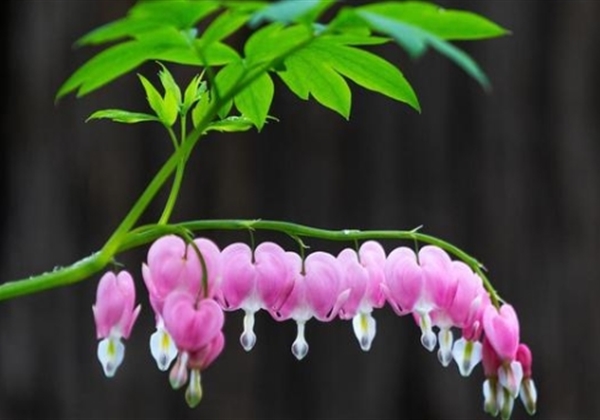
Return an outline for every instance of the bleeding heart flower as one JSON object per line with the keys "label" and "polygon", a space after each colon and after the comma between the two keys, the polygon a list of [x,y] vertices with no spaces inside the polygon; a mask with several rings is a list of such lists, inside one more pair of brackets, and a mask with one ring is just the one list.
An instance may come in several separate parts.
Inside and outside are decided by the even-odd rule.
{"label": "bleeding heart flower", "polygon": [[223,308],[227,310],[243,309],[245,313],[244,322],[244,330],[240,338],[240,342],[246,351],[251,350],[256,342],[256,336],[253,330],[254,322],[254,314],[259,310],[277,311],[292,290],[293,284],[293,278],[291,266],[285,252],[278,244],[266,242],[259,245],[253,253],[249,246],[243,243],[235,243],[225,248],[222,253],[222,275],[219,290],[216,294],[216,298]]}
{"label": "bleeding heart flower", "polygon": [[294,281],[293,289],[279,311],[271,313],[278,320],[294,319],[297,324],[297,337],[292,346],[292,352],[299,361],[305,357],[309,348],[304,335],[305,325],[307,321],[314,317],[321,321],[326,322],[331,320],[337,316],[342,306],[350,294],[350,289],[342,290],[340,267],[336,258],[329,254],[322,252],[316,252],[309,255],[303,263],[299,255],[289,252],[287,254],[293,269]]}
{"label": "bleeding heart flower", "polygon": [[139,314],[140,306],[135,307],[135,288],[133,279],[127,271],[122,271],[116,275],[112,272],[105,273],[97,286],[96,301],[92,308],[96,325],[98,339],[102,339],[98,345],[97,355],[107,377],[113,377],[124,358],[125,347],[120,338],[129,338],[133,326]]}
{"label": "bleeding heart flower", "polygon": [[[194,246],[185,243],[183,239],[174,235],[167,235],[156,240],[150,248],[148,253],[147,264],[143,264],[142,269],[143,278],[149,293],[150,302],[155,312],[156,322],[156,331],[150,336],[150,348],[160,370],[166,371],[177,355],[176,346],[164,325],[163,316],[163,307],[168,296],[176,291],[181,291],[193,296],[199,296],[204,293],[202,289],[204,282],[208,285],[208,296],[213,296],[215,285],[219,282],[220,272],[220,250],[212,241],[202,238],[194,240]],[[203,283],[203,272],[200,255],[206,268],[207,277]]]}
{"label": "bleeding heart flower", "polygon": [[410,248],[404,247],[397,248],[389,254],[385,267],[386,280],[384,286],[384,290],[391,305],[397,314],[402,315],[413,313],[420,326],[422,332],[421,341],[424,347],[431,351],[436,347],[436,337],[432,330],[432,323],[430,317],[430,312],[447,304],[452,295],[454,285],[453,278],[450,272],[451,261],[447,253],[437,246],[425,246],[419,251],[418,256]]}
{"label": "bleeding heart flower", "polygon": [[502,361],[512,361],[515,359],[519,343],[519,322],[516,313],[511,305],[507,304],[503,304],[499,310],[492,306],[488,306],[483,315],[483,327],[484,333],[490,344]]}

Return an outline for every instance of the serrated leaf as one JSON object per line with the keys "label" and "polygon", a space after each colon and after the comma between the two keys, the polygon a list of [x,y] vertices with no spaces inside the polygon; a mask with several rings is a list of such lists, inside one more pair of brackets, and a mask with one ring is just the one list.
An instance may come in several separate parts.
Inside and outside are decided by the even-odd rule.
{"label": "serrated leaf", "polygon": [[[222,68],[217,74],[214,81],[212,98],[215,100],[219,100],[230,92],[231,92],[235,85],[242,80],[244,73],[244,68],[241,61],[237,61],[229,64]],[[216,112],[221,119],[224,119],[229,113],[233,104],[233,100],[229,100]]]}
{"label": "serrated leaf", "polygon": [[359,11],[359,15],[367,21],[374,30],[390,36],[409,53],[411,57],[415,58],[419,57],[425,53],[427,49],[427,34],[417,28],[386,16],[366,11]]}
{"label": "serrated leaf", "polygon": [[227,10],[214,19],[202,34],[201,39],[205,44],[209,44],[215,42],[223,40],[241,28],[248,20],[251,14],[238,11]]}
{"label": "serrated leaf", "polygon": [[444,40],[426,31],[414,26],[370,12],[360,10],[359,14],[376,30],[392,37],[412,55],[418,56],[424,53],[428,47],[432,47],[451,60],[481,84],[484,89],[489,89],[489,80],[483,71],[479,66],[468,54]]}
{"label": "serrated leaf", "polygon": [[286,24],[300,21],[304,17],[309,15],[317,9],[327,5],[328,2],[324,2],[321,0],[304,0],[300,1],[296,0],[280,0],[263,9],[256,12],[249,21],[249,25],[252,27],[256,27],[265,22],[280,22]]}
{"label": "serrated leaf", "polygon": [[101,119],[109,119],[115,122],[131,124],[150,121],[161,122],[156,116],[148,114],[117,109],[106,109],[94,112],[86,121]]}
{"label": "serrated leaf", "polygon": [[218,8],[220,2],[209,0],[195,2],[164,0],[156,0],[148,2],[140,2],[133,7],[126,17],[104,25],[89,33],[77,41],[77,45],[99,44],[129,37],[136,37],[162,28],[171,27],[177,29],[188,29],[192,27],[200,20]]}
{"label": "serrated leaf", "polygon": [[243,0],[242,0],[222,0],[221,2],[224,7],[231,9],[235,9],[236,11],[247,12],[251,13],[261,9],[269,6],[270,2],[268,1]]}
{"label": "serrated leaf", "polygon": [[391,38],[387,37],[382,37],[370,35],[348,34],[325,35],[321,36],[321,39],[326,40],[333,43],[343,45],[354,45],[358,46],[375,45],[381,45],[390,42]]}
{"label": "serrated leaf", "polygon": [[249,119],[243,116],[231,116],[222,120],[211,123],[205,131],[232,132],[241,132],[246,131],[252,128],[255,124]]}
{"label": "serrated leaf", "polygon": [[296,25],[289,27],[285,27],[280,23],[272,23],[257,31],[248,39],[244,46],[244,52],[246,59],[249,63],[262,62],[268,61],[280,56],[285,53],[292,50],[296,46],[300,45],[312,36],[311,30],[303,25]]}
{"label": "serrated leaf", "polygon": [[158,91],[147,78],[140,74],[138,74],[138,78],[139,78],[145,91],[148,104],[162,122],[167,125],[168,117],[167,113],[164,108],[163,99]]}
{"label": "serrated leaf", "polygon": [[[179,87],[175,81],[172,75],[166,67],[161,63],[158,64],[161,66],[161,71],[159,72],[159,76],[160,80],[165,92],[165,102],[167,96],[172,96],[174,102],[178,108],[182,101],[182,96],[181,91]],[[171,101],[171,99],[168,100]]]}
{"label": "serrated leaf", "polygon": [[134,19],[139,19],[162,22],[180,29],[190,28],[203,18],[220,7],[220,2],[213,0],[191,1],[153,0],[151,1],[139,2],[130,10],[130,16]]}
{"label": "serrated leaf", "polygon": [[210,98],[207,92],[199,98],[197,102],[192,111],[192,120],[194,127],[197,127],[203,120],[206,116],[211,104]]}
{"label": "serrated leaf", "polygon": [[129,18],[125,18],[109,23],[100,27],[85,35],[76,42],[76,46],[91,45],[95,45],[138,35],[154,31],[163,26],[160,22],[149,21],[145,20],[133,20]]}
{"label": "serrated leaf", "polygon": [[185,113],[200,99],[199,93],[201,81],[201,76],[196,74],[192,79],[186,88],[184,95],[182,107],[182,112]]}
{"label": "serrated leaf", "polygon": [[145,62],[151,60],[156,60],[181,64],[211,66],[222,65],[239,60],[239,56],[235,50],[228,46],[218,42],[207,45],[199,41],[193,46],[188,43],[186,36],[173,29],[167,29],[149,34],[140,39],[125,42],[106,49],[95,56],[83,65],[61,86],[57,95],[57,100],[77,89],[77,96],[83,96],[107,84],[121,76],[135,69]]}
{"label": "serrated leaf", "polygon": [[407,1],[405,2],[387,2],[374,4],[362,7],[360,9],[406,23],[424,30],[445,40],[473,40],[491,38],[506,35],[508,31],[485,17],[471,12],[445,9],[434,4],[423,2]]}
{"label": "serrated leaf", "polygon": [[396,100],[403,102],[420,111],[419,101],[412,87],[398,68],[382,58],[369,52],[356,48],[336,44],[324,38],[314,42],[309,49],[315,52],[320,60],[330,65],[333,69],[362,87],[382,94]]}
{"label": "serrated leaf", "polygon": [[282,79],[294,93],[304,100],[308,97],[307,92],[311,95],[320,103],[326,107],[335,111],[347,119],[349,118],[351,106],[351,91],[343,77],[325,63],[319,60],[319,57],[307,49],[305,49],[289,57],[285,61],[285,71],[279,72],[278,73]]}
{"label": "serrated leaf", "polygon": [[264,73],[237,95],[234,100],[236,108],[256,126],[259,131],[263,128],[274,96],[274,85],[272,80],[268,73]]}

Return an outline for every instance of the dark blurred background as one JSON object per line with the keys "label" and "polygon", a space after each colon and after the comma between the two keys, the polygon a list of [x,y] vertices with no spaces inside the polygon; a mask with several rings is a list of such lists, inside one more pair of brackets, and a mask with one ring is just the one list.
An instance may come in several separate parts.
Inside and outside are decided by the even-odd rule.
{"label": "dark blurred background", "polygon": [[[460,45],[480,61],[495,87],[489,95],[454,65],[432,52],[416,63],[395,47],[380,50],[401,67],[421,98],[423,113],[356,88],[350,123],[322,107],[303,102],[279,88],[272,113],[282,121],[267,125],[262,134],[212,135],[203,140],[191,160],[174,219],[229,218],[277,218],[328,228],[409,229],[424,224],[424,231],[453,242],[484,262],[498,291],[517,308],[523,336],[534,352],[534,376],[539,390],[539,419],[600,419],[600,331],[599,327],[600,189],[600,1],[441,1],[443,6],[478,11],[513,31],[512,37]],[[147,348],[154,321],[140,280],[137,291],[144,310],[129,342],[124,365],[113,380],[106,379],[96,358],[96,339],[91,308],[98,276],[74,286],[0,303],[0,419],[40,418],[379,419],[449,419],[482,418],[481,368],[464,380],[454,366],[445,369],[419,343],[419,331],[410,319],[397,317],[387,308],[375,312],[379,330],[370,354],[360,351],[348,322],[308,323],[309,356],[302,363],[295,360],[289,350],[296,330],[293,321],[278,324],[261,312],[257,321],[258,344],[248,355],[238,345],[242,313],[229,314],[226,324],[228,346],[215,364],[203,374],[204,400],[196,410],[187,409],[182,391],[171,391],[166,374],[158,372]],[[96,49],[73,50],[73,41],[91,29],[122,16],[133,2],[110,0],[12,0],[3,5],[3,48],[0,237],[0,281],[13,280],[71,263],[99,249],[170,152],[170,144],[158,125],[123,126],[106,122],[83,123],[93,110],[110,107],[145,110],[144,94],[133,74],[84,99],[67,98],[55,107],[54,96],[61,83]],[[146,252],[138,249],[119,258],[137,274]],[[223,246],[246,235],[214,233],[209,236]],[[312,248],[338,251],[341,245],[313,241]],[[153,79],[158,68],[154,63],[140,70]],[[528,417],[517,401],[513,418]],[[159,216],[160,204],[150,208],[148,219]],[[187,84],[189,72],[174,68]],[[281,244],[292,250],[294,244],[279,236]],[[388,250],[399,244],[387,241]]]}

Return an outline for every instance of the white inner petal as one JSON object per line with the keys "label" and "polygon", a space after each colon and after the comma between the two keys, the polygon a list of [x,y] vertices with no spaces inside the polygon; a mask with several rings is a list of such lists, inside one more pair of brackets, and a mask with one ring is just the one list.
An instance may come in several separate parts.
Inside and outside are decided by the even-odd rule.
{"label": "white inner petal", "polygon": [[255,316],[254,311],[250,311],[246,310],[243,323],[244,323],[244,328],[243,332],[240,337],[240,342],[244,350],[249,351],[253,348],[256,343],[257,338],[253,330],[255,322]]}
{"label": "white inner petal", "polygon": [[120,340],[120,339],[110,336],[98,342],[97,356],[103,368],[104,372],[107,377],[112,377],[115,375],[116,371],[123,361],[124,360],[125,348],[124,344]]}
{"label": "white inner petal", "polygon": [[482,346],[480,342],[476,341],[471,341],[461,338],[455,342],[452,349],[452,355],[459,369],[460,374],[464,377],[466,377],[470,375],[474,368],[482,359]]}
{"label": "white inner petal", "polygon": [[167,331],[158,324],[156,331],[151,335],[149,344],[151,353],[157,364],[159,370],[166,371],[177,356],[178,352],[174,342]]}
{"label": "white inner petal", "polygon": [[519,391],[521,383],[523,376],[523,372],[521,363],[517,361],[513,361],[508,365],[502,365],[498,370],[498,379],[500,384],[509,392],[510,396],[514,399],[519,395]]}
{"label": "white inner petal", "polygon": [[438,359],[443,366],[446,367],[451,363],[452,359],[453,334],[450,328],[441,328],[438,334],[439,347],[438,352]]}
{"label": "white inner petal", "polygon": [[369,351],[371,347],[373,341],[376,334],[376,321],[370,312],[361,312],[353,317],[352,323],[353,325],[353,330],[362,350],[365,351]]}
{"label": "white inner petal", "polygon": [[433,333],[431,320],[428,312],[423,314],[419,314],[421,332],[422,332],[421,338],[421,342],[424,347],[429,351],[433,351],[437,343],[436,335]]}
{"label": "white inner petal", "polygon": [[297,336],[295,340],[292,345],[291,349],[293,354],[298,360],[302,360],[307,354],[309,349],[309,346],[305,338],[305,322],[297,321]]}

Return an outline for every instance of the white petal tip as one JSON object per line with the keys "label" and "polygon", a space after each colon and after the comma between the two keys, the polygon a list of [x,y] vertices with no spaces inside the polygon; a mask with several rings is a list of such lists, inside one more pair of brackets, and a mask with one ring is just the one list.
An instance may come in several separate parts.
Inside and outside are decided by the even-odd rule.
{"label": "white petal tip", "polygon": [[119,339],[109,337],[102,340],[98,343],[97,356],[103,368],[105,376],[110,378],[115,376],[117,370],[124,360],[125,346]]}
{"label": "white petal tip", "polygon": [[256,336],[253,332],[249,331],[251,332],[245,332],[241,334],[240,339],[240,343],[244,350],[248,352],[252,350],[255,345],[257,340]]}
{"label": "white petal tip", "polygon": [[305,358],[308,353],[309,348],[308,343],[296,340],[292,345],[291,349],[292,353],[296,358],[297,360],[301,360]]}
{"label": "white petal tip", "polygon": [[376,320],[372,317],[371,313],[360,313],[353,317],[352,321],[354,333],[357,339],[362,350],[366,352],[370,350],[373,341],[376,334]]}
{"label": "white petal tip", "polygon": [[158,369],[162,371],[167,371],[169,367],[177,356],[178,352],[174,343],[167,331],[162,328],[158,327],[156,331],[150,336],[150,347],[151,353],[157,364]]}

